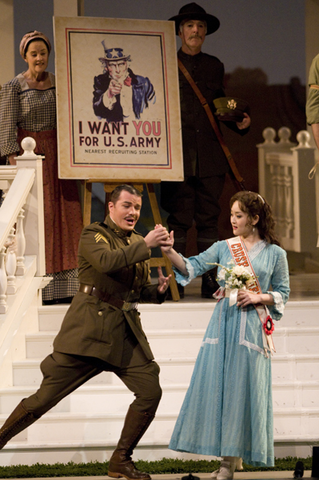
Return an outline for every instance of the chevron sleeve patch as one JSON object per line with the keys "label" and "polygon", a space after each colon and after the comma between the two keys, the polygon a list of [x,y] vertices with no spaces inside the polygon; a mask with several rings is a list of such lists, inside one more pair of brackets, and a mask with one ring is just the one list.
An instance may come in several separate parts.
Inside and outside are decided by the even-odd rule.
{"label": "chevron sleeve patch", "polygon": [[100,233],[96,233],[94,237],[96,242],[97,243],[101,241],[103,241],[107,244],[109,243],[107,239]]}

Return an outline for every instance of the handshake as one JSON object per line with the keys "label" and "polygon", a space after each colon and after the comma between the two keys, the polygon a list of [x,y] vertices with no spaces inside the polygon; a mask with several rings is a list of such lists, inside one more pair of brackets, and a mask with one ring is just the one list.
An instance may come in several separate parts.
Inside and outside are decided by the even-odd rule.
{"label": "handshake", "polygon": [[157,224],[154,229],[147,234],[144,239],[149,249],[150,248],[161,247],[162,251],[166,252],[172,248],[174,243],[174,239],[173,230],[169,233],[167,229],[161,225]]}
{"label": "handshake", "polygon": [[[159,224],[157,224],[154,229],[147,234],[144,238],[148,248],[162,247],[160,248],[164,253],[169,252],[172,248],[174,243],[173,230],[169,233],[166,228]],[[169,286],[171,278],[171,275],[165,276],[163,274],[161,267],[158,267],[158,286],[157,288],[159,293],[163,295]]]}

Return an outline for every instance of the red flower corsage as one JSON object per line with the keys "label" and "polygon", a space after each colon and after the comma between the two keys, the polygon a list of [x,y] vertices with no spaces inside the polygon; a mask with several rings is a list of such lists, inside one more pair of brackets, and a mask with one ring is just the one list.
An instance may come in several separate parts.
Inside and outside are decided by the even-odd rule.
{"label": "red flower corsage", "polygon": [[265,331],[266,335],[271,335],[274,330],[274,324],[272,318],[268,315],[264,322],[263,327]]}

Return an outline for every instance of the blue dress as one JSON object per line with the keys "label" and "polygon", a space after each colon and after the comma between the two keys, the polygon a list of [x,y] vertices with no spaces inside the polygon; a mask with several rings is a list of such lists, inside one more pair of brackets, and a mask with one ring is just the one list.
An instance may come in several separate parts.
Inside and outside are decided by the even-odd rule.
{"label": "blue dress", "polygon": [[[191,381],[174,429],[169,448],[176,451],[216,456],[235,456],[242,457],[244,462],[256,466],[274,466],[271,359],[265,355],[262,334],[262,324],[253,305],[240,309],[236,305],[229,307],[229,298],[224,298],[217,303],[205,334],[196,362]],[[280,320],[289,295],[289,276],[286,252],[278,246],[261,240],[250,249],[248,254],[263,293],[270,293],[274,299],[274,305],[268,307],[273,320]],[[232,258],[226,241],[215,242],[208,250],[196,256],[185,259],[188,276],[184,276],[176,270],[176,279],[181,285],[186,285],[194,278],[211,269],[214,262],[226,266]]]}

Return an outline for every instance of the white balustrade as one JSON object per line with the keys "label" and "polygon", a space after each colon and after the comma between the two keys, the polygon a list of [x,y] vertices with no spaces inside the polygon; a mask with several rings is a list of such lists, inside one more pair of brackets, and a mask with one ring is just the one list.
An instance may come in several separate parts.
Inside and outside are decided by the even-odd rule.
{"label": "white balustrade", "polygon": [[308,173],[315,163],[314,150],[309,143],[310,137],[308,131],[300,131],[297,135],[298,145],[290,141],[291,132],[289,128],[283,126],[278,132],[279,142],[275,141],[276,133],[274,129],[270,128],[265,129],[263,133],[264,143],[258,145],[259,171],[259,193],[267,199],[271,205],[276,223],[277,233],[285,249],[297,252],[308,252],[315,248],[317,239],[316,230],[315,185],[308,178]]}
{"label": "white balustrade", "polygon": [[0,251],[0,312],[1,314],[6,313],[7,309],[6,295],[7,287],[7,276],[5,268],[5,261],[6,251],[5,247],[2,247]]}
{"label": "white balustrade", "polygon": [[[16,229],[12,228],[8,237],[8,243],[9,245],[7,249],[6,263],[7,281],[8,281],[7,286],[7,295],[14,295],[17,290],[16,279],[15,275],[16,273],[17,263],[16,248],[17,240],[15,236],[15,230]],[[11,244],[13,247],[12,249],[10,248]]]}
{"label": "white balustrade", "polygon": [[20,210],[17,220],[17,230],[16,234],[17,242],[17,262],[16,275],[20,276],[24,275],[25,271],[24,257],[26,245],[25,235],[24,232],[23,219],[25,218],[23,209]]}
{"label": "white balustrade", "polygon": [[37,272],[39,276],[45,275],[44,233],[43,204],[42,163],[43,156],[36,155],[34,151],[36,143],[30,136],[22,140],[21,146],[24,150],[24,154],[16,158],[17,166],[0,166],[0,187],[3,191],[2,203],[0,210],[0,314],[6,313],[8,308],[7,303],[7,295],[14,296],[17,292],[17,277],[22,278],[26,274],[25,255],[33,255],[37,260]]}

